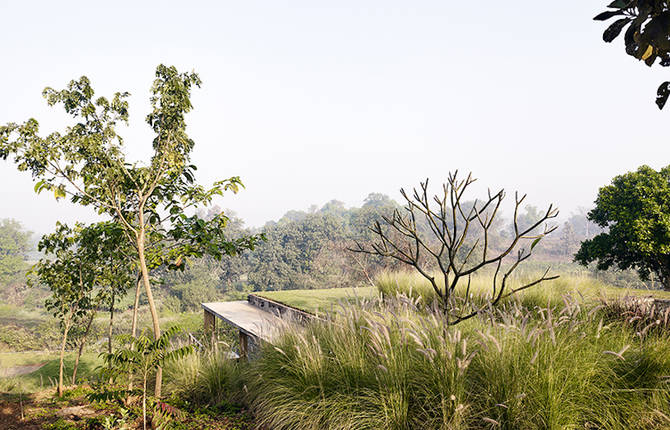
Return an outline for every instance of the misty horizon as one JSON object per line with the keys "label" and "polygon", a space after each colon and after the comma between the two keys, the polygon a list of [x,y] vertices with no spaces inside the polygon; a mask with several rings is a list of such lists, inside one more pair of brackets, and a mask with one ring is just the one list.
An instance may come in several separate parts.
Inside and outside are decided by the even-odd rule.
{"label": "misty horizon", "polygon": [[[119,127],[130,160],[147,160],[151,152],[151,129],[143,122],[149,106],[148,96],[156,64],[174,64],[179,70],[195,70],[203,80],[202,87],[193,91],[194,110],[187,116],[188,132],[196,143],[192,156],[199,182],[204,184],[239,175],[247,188],[214,203],[234,210],[248,226],[259,227],[291,210],[302,210],[337,199],[349,206],[360,206],[369,192],[384,193],[401,203],[399,188],[411,188],[427,177],[436,185],[446,180],[448,171],[472,172],[479,180],[474,197],[484,195],[487,187],[528,194],[527,202],[541,209],[554,202],[564,218],[582,207],[591,208],[599,189],[614,178],[647,163],[656,170],[669,162],[667,139],[660,127],[623,127],[616,122],[625,106],[628,124],[648,124],[666,120],[668,113],[657,109],[653,97],[664,70],[644,67],[621,52],[621,40],[609,45],[602,43],[603,26],[591,19],[603,6],[598,2],[581,2],[568,11],[535,2],[522,2],[509,7],[468,3],[450,5],[427,0],[410,6],[401,2],[341,3],[336,7],[315,7],[299,2],[277,5],[203,3],[175,14],[176,4],[166,3],[162,9],[128,3],[95,7],[72,1],[71,14],[62,14],[62,5],[45,3],[38,7],[13,2],[0,6],[3,16],[11,17],[0,30],[8,66],[0,72],[1,123],[37,118],[44,132],[63,129],[69,121],[59,108],[50,109],[40,95],[44,87],[62,88],[72,79],[88,75],[98,96],[129,90],[130,126]],[[94,212],[34,192],[30,174],[17,171],[11,160],[0,162],[2,217],[19,219],[29,230],[51,232],[57,220],[93,222]],[[111,22],[124,22],[124,32],[102,30]],[[487,32],[474,31],[470,24],[474,18]],[[54,15],[62,19],[57,28],[49,24]],[[180,27],[185,31],[165,33],[164,29]]]}

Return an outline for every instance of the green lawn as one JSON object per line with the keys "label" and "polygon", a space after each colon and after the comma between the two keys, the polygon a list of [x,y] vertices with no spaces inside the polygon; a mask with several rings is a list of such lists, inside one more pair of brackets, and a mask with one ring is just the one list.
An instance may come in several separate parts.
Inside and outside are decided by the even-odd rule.
{"label": "green lawn", "polygon": [[58,353],[53,352],[26,351],[28,352],[0,352],[0,368],[19,366],[34,365],[34,364],[43,363],[58,357]]}
{"label": "green lawn", "polygon": [[254,294],[294,307],[313,313],[326,312],[337,306],[341,302],[349,302],[358,299],[369,299],[377,296],[377,289],[373,287],[359,287],[355,288],[338,288],[307,290],[292,290],[274,291],[256,292]]}
{"label": "green lawn", "polygon": [[[6,367],[25,366],[46,363],[43,367],[31,373],[15,377],[0,378],[0,393],[9,391],[18,384],[23,392],[32,392],[53,386],[58,377],[59,360],[57,352],[42,353],[39,352],[35,353],[0,353],[0,367]],[[79,383],[94,376],[96,369],[102,362],[97,353],[83,353],[79,364],[77,382]],[[74,352],[71,352],[66,355],[64,362],[64,372],[65,382],[68,386],[71,381],[71,377],[75,356]]]}

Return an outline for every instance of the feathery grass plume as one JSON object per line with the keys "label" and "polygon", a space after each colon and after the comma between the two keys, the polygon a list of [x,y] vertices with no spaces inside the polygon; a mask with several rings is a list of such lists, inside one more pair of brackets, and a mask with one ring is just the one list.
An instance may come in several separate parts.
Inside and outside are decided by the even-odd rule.
{"label": "feathery grass plume", "polygon": [[197,354],[191,354],[170,362],[166,365],[164,370],[166,377],[166,389],[173,397],[190,402],[197,405],[204,405],[216,407],[241,405],[244,398],[244,379],[242,375],[243,364],[232,358],[230,351],[219,349],[218,351],[208,350],[201,351]]}
{"label": "feathery grass plume", "polygon": [[[586,275],[574,274],[576,275],[563,275],[554,281],[519,292],[503,300],[511,303],[518,299],[523,306],[531,309],[535,307],[561,307],[566,306],[565,300],[570,300],[575,304],[580,304],[575,298],[580,297],[587,302],[615,302],[624,297],[638,298],[640,303],[644,303],[644,297],[649,295],[648,291],[636,289],[625,289],[612,286]],[[400,297],[405,297],[416,302],[420,308],[434,308],[438,299],[433,288],[425,278],[416,272],[404,271],[397,272],[382,272],[374,280],[375,285],[384,298],[396,299]],[[493,273],[485,272],[471,276],[469,292],[473,305],[480,306],[491,300],[490,289]],[[509,288],[514,289],[527,283],[531,280],[537,278],[537,272],[530,270],[519,270],[510,277]],[[455,300],[459,303],[465,303],[462,289],[457,288]],[[443,287],[443,279],[436,274],[435,278],[438,286]]]}
{"label": "feathery grass plume", "polygon": [[670,413],[670,342],[659,333],[650,331],[643,338],[625,323],[610,323],[607,330],[599,328],[603,310],[591,311],[597,302],[577,299],[578,294],[541,300],[542,306],[526,304],[523,297],[508,301],[501,307],[455,327],[446,327],[442,313],[406,297],[385,295],[385,300],[370,301],[355,307],[342,307],[330,322],[317,321],[302,329],[288,329],[273,346],[266,346],[259,358],[244,372],[248,389],[247,399],[255,414],[259,425],[275,429],[454,429],[487,428],[495,421],[500,429],[608,428],[668,428]]}

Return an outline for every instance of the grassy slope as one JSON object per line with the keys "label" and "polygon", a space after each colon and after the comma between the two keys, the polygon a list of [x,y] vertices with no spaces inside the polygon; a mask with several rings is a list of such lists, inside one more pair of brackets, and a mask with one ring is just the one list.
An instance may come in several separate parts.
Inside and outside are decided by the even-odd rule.
{"label": "grassy slope", "polygon": [[57,357],[57,352],[27,351],[25,352],[0,352],[0,368],[4,368],[18,366],[27,366],[46,362]]}
{"label": "grassy slope", "polygon": [[47,316],[41,312],[37,310],[30,312],[25,309],[16,306],[5,304],[0,304],[0,325],[11,325],[9,324],[18,325],[38,325],[47,319]]}
{"label": "grassy slope", "polygon": [[[0,365],[8,367],[15,366],[21,366],[42,363],[46,363],[43,367],[38,370],[28,374],[16,377],[6,378],[0,378],[0,392],[8,392],[10,388],[18,383],[22,392],[33,392],[52,387],[58,376],[59,361],[57,353],[37,353],[33,354],[19,353],[2,353],[0,356]],[[96,367],[103,363],[96,353],[90,353],[84,353],[79,363],[78,376],[78,382],[89,379],[95,375]],[[75,357],[75,353],[68,353],[64,361],[64,373],[66,384],[70,384],[71,373],[73,368]]]}
{"label": "grassy slope", "polygon": [[[546,282],[523,293],[526,298],[533,296],[539,302],[546,304],[547,300],[560,300],[564,294],[580,295],[589,300],[597,300],[602,297],[639,296],[644,297],[651,296],[664,299],[670,299],[670,292],[655,290],[627,289],[612,286],[590,277],[584,276],[563,276],[557,280]],[[291,290],[256,292],[257,295],[310,312],[322,312],[327,311],[336,306],[342,301],[351,301],[357,298],[371,298],[376,296],[378,289],[371,287],[359,287],[357,288],[338,288],[307,290]],[[397,285],[412,285],[413,295],[425,293],[432,294],[432,289],[421,276],[411,273],[401,273],[384,275],[378,279],[377,283],[387,287],[386,290],[394,290]],[[481,292],[488,291],[490,283],[488,279],[473,279],[472,292]]]}
{"label": "grassy slope", "polygon": [[259,292],[254,294],[313,313],[330,311],[333,307],[337,306],[340,302],[353,301],[357,299],[368,299],[377,296],[377,289],[373,287],[359,287],[355,288],[338,288],[307,290],[293,290],[273,291]]}

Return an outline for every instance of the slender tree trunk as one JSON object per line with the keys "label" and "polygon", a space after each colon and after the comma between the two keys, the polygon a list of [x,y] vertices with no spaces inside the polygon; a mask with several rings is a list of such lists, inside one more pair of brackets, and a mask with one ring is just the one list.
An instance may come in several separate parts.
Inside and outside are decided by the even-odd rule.
{"label": "slender tree trunk", "polygon": [[146,397],[147,383],[147,379],[146,372],[143,379],[143,397],[142,401],[143,415],[143,430],[146,430]]}
{"label": "slender tree trunk", "polygon": [[[131,333],[132,337],[135,338],[137,337],[137,322],[139,302],[140,294],[141,294],[142,278],[141,274],[138,274],[135,296],[133,311]],[[133,373],[131,370],[129,377],[128,390],[131,391],[133,390]]]}
{"label": "slender tree trunk", "polygon": [[60,352],[59,371],[59,380],[58,382],[57,393],[59,397],[63,395],[63,383],[64,361],[64,357],[67,338],[71,325],[72,312],[68,319],[64,328],[63,338],[62,339]]}
{"label": "slender tree trunk", "polygon": [[138,275],[135,296],[132,319],[131,334],[133,338],[137,338],[137,323],[139,303],[139,299],[141,294],[142,278],[141,274]]}
{"label": "slender tree trunk", "polygon": [[[155,339],[160,338],[160,329],[158,316],[151,289],[146,262],[145,251],[145,236],[144,217],[143,210],[139,210],[139,228],[137,238],[138,257],[142,276],[142,280],[144,285],[151,314]],[[162,367],[158,366],[156,370],[155,393],[154,393],[157,398],[161,398],[162,376]]]}
{"label": "slender tree trunk", "polygon": [[87,324],[82,340],[80,342],[77,355],[75,361],[72,376],[72,385],[76,385],[76,378],[78,367],[79,362],[85,346],[86,341],[90,331],[96,312],[92,312]]}
{"label": "slender tree trunk", "polygon": [[115,301],[115,292],[113,291],[112,293],[110,305],[110,317],[108,331],[108,353],[112,355],[113,345],[112,337],[113,335],[114,311]]}

